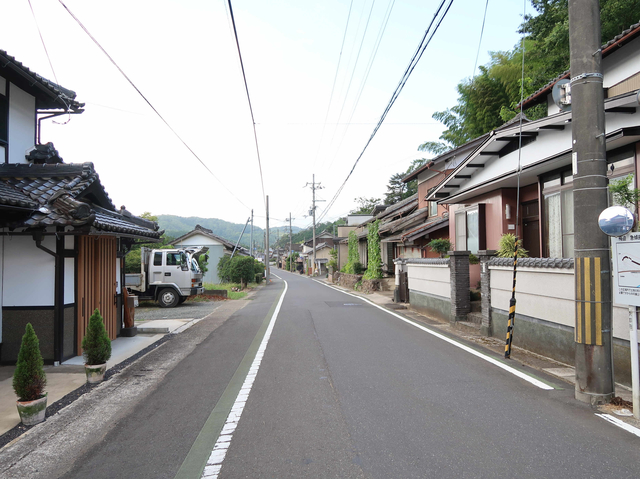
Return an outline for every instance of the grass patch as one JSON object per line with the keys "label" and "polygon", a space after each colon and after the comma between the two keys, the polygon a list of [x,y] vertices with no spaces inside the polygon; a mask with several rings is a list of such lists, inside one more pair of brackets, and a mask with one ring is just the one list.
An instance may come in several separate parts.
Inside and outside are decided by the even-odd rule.
{"label": "grass patch", "polygon": [[251,290],[258,285],[255,283],[250,283],[244,290],[238,291],[233,291],[233,289],[241,289],[241,285],[238,283],[224,283],[220,284],[214,283],[204,283],[205,289],[223,289],[227,290],[228,298],[233,300],[245,298],[250,290]]}

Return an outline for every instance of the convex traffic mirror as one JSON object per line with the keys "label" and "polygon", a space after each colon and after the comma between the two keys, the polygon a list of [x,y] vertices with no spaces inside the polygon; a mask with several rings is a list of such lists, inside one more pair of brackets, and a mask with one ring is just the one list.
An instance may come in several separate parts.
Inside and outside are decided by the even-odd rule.
{"label": "convex traffic mirror", "polygon": [[613,206],[604,210],[600,215],[598,221],[599,227],[606,235],[618,237],[626,234],[632,229],[634,222],[634,216],[627,208],[620,206]]}

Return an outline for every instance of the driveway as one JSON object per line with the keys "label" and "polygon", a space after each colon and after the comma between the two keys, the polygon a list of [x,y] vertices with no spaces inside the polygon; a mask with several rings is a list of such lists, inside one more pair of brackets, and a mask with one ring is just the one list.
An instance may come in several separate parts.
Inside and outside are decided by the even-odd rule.
{"label": "driveway", "polygon": [[141,321],[167,319],[202,319],[220,306],[225,301],[206,301],[194,302],[188,301],[173,308],[161,308],[155,304],[147,305],[135,309],[135,321]]}

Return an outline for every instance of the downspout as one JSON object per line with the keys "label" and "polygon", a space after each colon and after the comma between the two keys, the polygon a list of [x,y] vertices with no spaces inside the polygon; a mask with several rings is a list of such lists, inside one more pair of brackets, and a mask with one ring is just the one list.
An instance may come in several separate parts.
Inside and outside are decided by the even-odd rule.
{"label": "downspout", "polygon": [[[64,306],[64,270],[63,255],[55,252],[42,245],[43,233],[40,231],[33,234],[33,238],[36,244],[36,247],[54,257],[55,260],[54,273],[54,366],[58,366],[62,359],[62,339],[64,332],[64,314],[63,310]],[[56,235],[56,250],[61,251],[64,247],[64,237]]]}

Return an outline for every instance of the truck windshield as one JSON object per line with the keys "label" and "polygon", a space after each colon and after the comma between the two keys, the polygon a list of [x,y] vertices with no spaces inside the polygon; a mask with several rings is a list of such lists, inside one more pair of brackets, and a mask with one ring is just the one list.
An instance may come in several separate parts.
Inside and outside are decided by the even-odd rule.
{"label": "truck windshield", "polygon": [[181,265],[181,253],[167,253],[166,258],[166,265],[169,266],[177,266]]}

